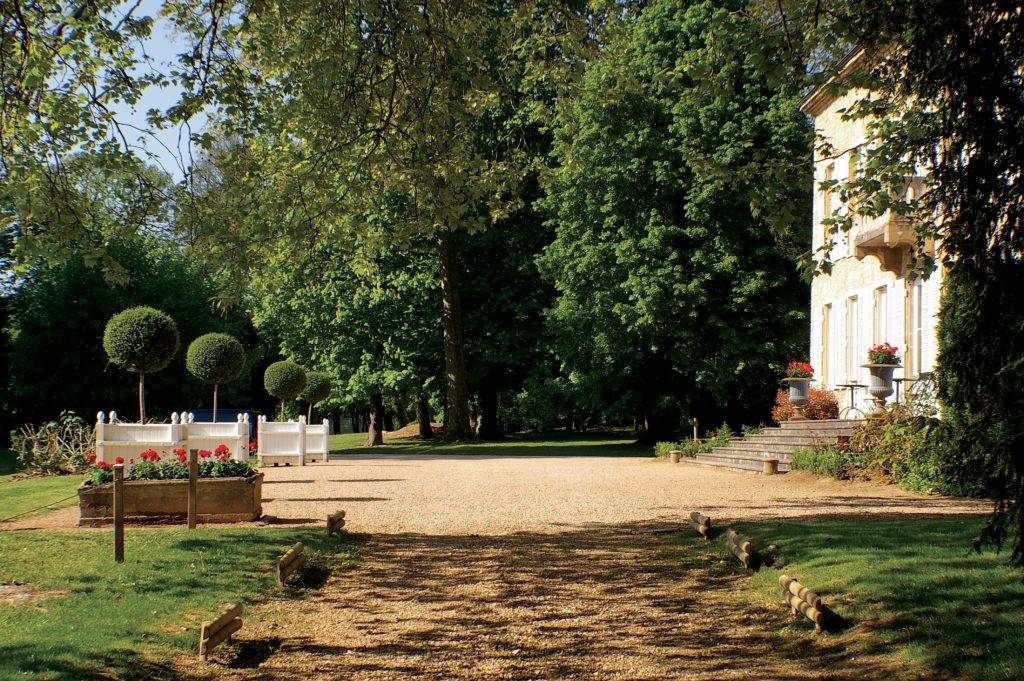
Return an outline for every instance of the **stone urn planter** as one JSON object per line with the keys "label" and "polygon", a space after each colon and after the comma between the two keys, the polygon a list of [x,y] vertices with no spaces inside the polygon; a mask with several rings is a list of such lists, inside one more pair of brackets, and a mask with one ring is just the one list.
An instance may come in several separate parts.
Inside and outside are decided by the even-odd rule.
{"label": "stone urn planter", "polygon": [[812,378],[784,378],[782,381],[788,385],[788,396],[790,403],[795,407],[795,412],[792,420],[805,420],[806,418],[803,413],[803,407],[807,404],[809,397],[809,386]]}
{"label": "stone urn planter", "polygon": [[[263,473],[247,477],[215,478],[200,478],[197,482],[197,521],[201,523],[223,523],[253,521],[261,516]],[[185,520],[187,516],[188,480],[154,480],[124,481],[124,515],[127,522]],[[113,523],[113,483],[97,485],[85,482],[78,488],[80,515],[78,526],[99,526]]]}
{"label": "stone urn planter", "polygon": [[894,393],[893,380],[893,371],[901,366],[897,364],[882,364],[868,363],[861,366],[869,370],[869,377],[868,392],[873,399],[873,406],[868,416],[878,418],[884,413],[886,399]]}

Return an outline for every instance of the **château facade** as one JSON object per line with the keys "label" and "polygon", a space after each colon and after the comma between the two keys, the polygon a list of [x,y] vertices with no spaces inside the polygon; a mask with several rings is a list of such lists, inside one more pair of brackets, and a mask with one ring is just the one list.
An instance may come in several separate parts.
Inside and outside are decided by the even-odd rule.
{"label": "ch\u00e2teau facade", "polygon": [[[867,355],[869,347],[887,342],[899,348],[903,366],[895,372],[896,379],[917,379],[934,371],[937,357],[937,327],[942,271],[933,272],[927,279],[912,279],[907,272],[915,240],[912,229],[898,216],[887,213],[877,218],[855,218],[851,231],[831,236],[823,221],[837,210],[844,210],[837,193],[821,186],[822,181],[855,179],[868,141],[864,119],[844,119],[843,112],[866,94],[855,89],[836,97],[826,85],[808,94],[800,108],[813,119],[818,141],[815,146],[812,244],[816,255],[831,237],[832,272],[815,276],[811,284],[810,357],[818,386],[836,390],[841,410],[850,405],[849,392],[841,384],[868,382]],[[856,389],[856,406],[867,413],[869,400],[866,389]],[[921,191],[923,178],[910,177],[905,190],[910,194]],[[855,53],[847,58],[846,73],[857,67],[864,53]],[[828,141],[831,150],[822,151],[822,141]]]}

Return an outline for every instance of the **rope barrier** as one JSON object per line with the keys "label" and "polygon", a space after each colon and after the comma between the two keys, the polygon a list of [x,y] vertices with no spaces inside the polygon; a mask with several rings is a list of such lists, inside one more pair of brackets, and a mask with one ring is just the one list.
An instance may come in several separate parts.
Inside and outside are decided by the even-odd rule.
{"label": "rope barrier", "polygon": [[74,494],[38,507],[0,520],[0,524],[4,523],[17,518],[34,513],[37,511],[42,510],[71,499],[77,498],[77,492]]}

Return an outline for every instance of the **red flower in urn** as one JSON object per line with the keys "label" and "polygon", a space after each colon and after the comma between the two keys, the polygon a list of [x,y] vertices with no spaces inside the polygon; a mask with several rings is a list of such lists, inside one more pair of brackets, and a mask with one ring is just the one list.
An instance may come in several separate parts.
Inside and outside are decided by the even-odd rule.
{"label": "red flower in urn", "polygon": [[886,342],[875,346],[868,350],[868,360],[869,364],[899,365],[900,361],[898,348]]}
{"label": "red flower in urn", "polygon": [[812,365],[807,362],[790,361],[786,368],[786,378],[813,378],[814,372]]}

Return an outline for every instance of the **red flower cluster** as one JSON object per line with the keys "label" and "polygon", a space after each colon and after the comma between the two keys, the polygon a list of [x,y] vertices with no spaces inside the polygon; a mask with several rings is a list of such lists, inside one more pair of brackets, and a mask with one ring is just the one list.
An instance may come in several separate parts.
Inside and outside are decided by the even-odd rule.
{"label": "red flower cluster", "polygon": [[96,468],[103,470],[113,470],[113,465],[107,462],[103,461],[96,461],[94,464]]}
{"label": "red flower cluster", "polygon": [[124,457],[119,455],[119,456],[115,457],[114,463],[117,464],[122,464],[125,462]]}
{"label": "red flower cluster", "polygon": [[222,443],[217,446],[214,452],[216,457],[217,458],[222,461],[226,461],[230,459],[230,450],[227,445]]}
{"label": "red flower cluster", "polygon": [[258,449],[258,445],[257,440],[254,439],[249,442],[249,449],[254,451]]}
{"label": "red flower cluster", "polygon": [[898,348],[886,342],[868,349],[868,362],[874,364],[900,364],[898,355],[899,353]]}
{"label": "red flower cluster", "polygon": [[94,463],[96,460],[96,455],[94,452],[90,451],[85,455],[85,460],[90,463]]}
{"label": "red flower cluster", "polygon": [[211,451],[203,449],[199,450],[198,451],[198,457],[201,458],[209,458],[213,455]]}
{"label": "red flower cluster", "polygon": [[174,448],[173,452],[180,463],[187,463],[187,455],[186,451],[182,448]]}
{"label": "red flower cluster", "polygon": [[152,449],[151,449],[141,452],[139,456],[142,460],[151,461],[155,463],[160,461],[161,458],[158,452]]}
{"label": "red flower cluster", "polygon": [[786,378],[813,378],[814,370],[811,364],[807,362],[802,362],[792,361],[788,363],[786,370]]}

